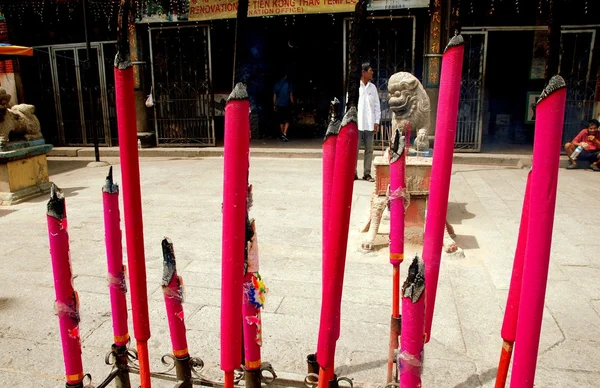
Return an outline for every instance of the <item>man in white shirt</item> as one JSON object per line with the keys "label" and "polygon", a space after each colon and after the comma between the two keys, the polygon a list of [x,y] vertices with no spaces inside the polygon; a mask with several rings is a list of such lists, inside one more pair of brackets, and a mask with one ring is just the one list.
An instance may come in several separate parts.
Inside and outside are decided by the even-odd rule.
{"label": "man in white shirt", "polygon": [[[358,109],[358,122],[359,138],[357,154],[357,163],[358,161],[358,155],[361,144],[364,144],[364,165],[363,180],[374,182],[371,171],[373,152],[373,140],[374,134],[378,132],[381,115],[379,95],[376,86],[370,82],[373,78],[373,69],[368,62],[362,64],[362,74],[360,82]],[[355,170],[355,180],[358,180],[358,174]]]}

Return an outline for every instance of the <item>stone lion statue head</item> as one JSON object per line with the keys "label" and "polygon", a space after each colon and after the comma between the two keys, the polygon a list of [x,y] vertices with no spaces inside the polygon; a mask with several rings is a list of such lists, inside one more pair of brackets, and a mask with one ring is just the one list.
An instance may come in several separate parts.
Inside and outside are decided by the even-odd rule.
{"label": "stone lion statue head", "polygon": [[413,130],[418,131],[421,129],[429,130],[430,120],[430,101],[420,81],[413,75],[407,72],[399,72],[392,75],[388,82],[389,102],[390,109],[393,113],[393,118],[395,122],[406,120],[411,122]]}

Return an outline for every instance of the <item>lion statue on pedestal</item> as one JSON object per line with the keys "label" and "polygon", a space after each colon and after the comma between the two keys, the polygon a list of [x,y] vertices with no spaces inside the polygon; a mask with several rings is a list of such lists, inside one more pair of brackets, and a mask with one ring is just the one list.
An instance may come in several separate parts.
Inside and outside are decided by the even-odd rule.
{"label": "lion statue on pedestal", "polygon": [[29,141],[42,139],[41,126],[39,121],[35,114],[35,108],[33,105],[23,104],[16,105],[11,108],[9,104],[11,97],[3,88],[0,88],[0,148],[10,141]]}

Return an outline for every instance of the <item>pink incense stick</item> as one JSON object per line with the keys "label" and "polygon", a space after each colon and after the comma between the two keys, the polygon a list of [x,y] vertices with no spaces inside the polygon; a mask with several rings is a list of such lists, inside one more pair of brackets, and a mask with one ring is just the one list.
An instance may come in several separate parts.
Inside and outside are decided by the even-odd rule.
{"label": "pink incense stick", "polygon": [[163,254],[163,266],[162,287],[167,315],[172,346],[173,354],[176,358],[182,359],[189,356],[184,318],[183,304],[183,279],[177,274],[176,261],[173,245],[169,238],[164,238],[161,243]]}
{"label": "pink incense stick", "polygon": [[[324,280],[327,272],[325,267],[328,244],[330,240],[327,235],[330,221],[331,195],[333,188],[334,172],[338,135],[341,128],[341,121],[338,115],[339,101],[336,97],[332,103],[332,116],[326,132],[325,139],[323,146],[323,193],[322,216],[322,276]],[[336,338],[339,338],[339,328],[335,334]],[[338,310],[336,317],[340,314]]]}
{"label": "pink incense stick", "polygon": [[259,271],[258,248],[255,222],[252,219],[251,224],[252,235],[251,240],[248,244],[248,265],[247,272],[244,279],[243,316],[245,363],[246,369],[251,370],[256,370],[261,368],[262,363],[261,359],[262,331],[261,309],[264,305],[266,289],[258,272]]}
{"label": "pink incense stick", "polygon": [[123,199],[126,242],[131,297],[133,329],[137,347],[141,388],[151,388],[150,366],[148,350],[148,341],[150,337],[150,326],[148,310],[148,299],[146,277],[143,224],[140,179],[136,113],[136,100],[134,92],[134,84],[133,69],[129,56],[129,46],[127,28],[127,23],[129,12],[129,2],[121,1],[121,20],[125,21],[125,27],[121,26],[114,71],[117,118]]}
{"label": "pink incense stick", "polygon": [[506,381],[513,347],[516,337],[518,309],[521,290],[523,268],[525,255],[525,250],[527,243],[527,236],[529,225],[530,196],[531,184],[531,170],[527,176],[527,180],[522,211],[521,220],[517,243],[514,260],[511,281],[507,301],[501,335],[504,341],[501,352],[501,356],[495,386],[497,388],[504,388]]}
{"label": "pink incense stick", "polygon": [[[337,137],[336,152],[329,215],[330,223],[328,227],[327,238],[330,239],[324,259],[323,272],[323,294],[317,354],[319,364],[321,368],[327,370],[333,367],[334,363],[336,343],[340,332],[340,313],[346,255],[353,187],[353,178],[355,171],[356,150],[358,146],[358,128],[356,122],[356,108],[352,107],[346,114],[341,124],[341,129]],[[320,380],[318,384],[327,383]]]}
{"label": "pink incense stick", "polygon": [[65,209],[65,199],[58,188],[52,183],[50,200],[47,205],[47,217],[49,241],[54,279],[54,284],[56,299],[55,305],[59,322],[67,384],[75,386],[81,384],[84,377],[82,362],[81,347],[79,327],[79,300],[78,295],[73,286],[69,248],[69,238],[65,223],[66,218]]}
{"label": "pink incense stick", "polygon": [[426,311],[425,342],[430,341],[439,274],[444,232],[446,221],[452,164],[457,124],[464,51],[464,41],[461,35],[456,35],[450,41],[443,54],[436,126],[436,133],[434,146],[429,199],[427,211],[423,253],[423,259],[428,280],[426,284]]}
{"label": "pink incense stick", "polygon": [[408,275],[403,287],[402,312],[401,345],[398,357],[398,362],[400,366],[400,387],[405,388],[421,388],[421,375],[423,356],[426,294],[424,295],[426,281],[425,283],[424,261],[416,255],[409,268]]}
{"label": "pink incense stick", "polygon": [[404,259],[405,215],[406,181],[406,159],[410,142],[411,128],[410,122],[404,121],[397,124],[403,126],[404,132],[404,138],[401,134],[399,127],[395,129],[389,150],[390,178],[389,196],[390,200],[390,262],[393,266],[393,289],[392,310],[387,376],[387,384],[394,380],[393,374],[394,354],[398,347],[398,338],[401,325],[400,316],[400,265]]}
{"label": "pink incense stick", "polygon": [[225,114],[224,165],[223,204],[222,261],[221,310],[221,369],[225,372],[227,385],[231,382],[231,375],[241,364],[242,330],[242,304],[244,268],[245,232],[245,222],[247,206],[247,175],[249,164],[249,137],[250,133],[249,118],[250,106],[245,86],[238,82],[228,99]]}
{"label": "pink incense stick", "polygon": [[536,107],[535,137],[532,169],[530,203],[536,205],[530,207],[529,214],[530,224],[535,226],[528,229],[519,308],[514,361],[511,379],[511,388],[533,387],[535,375],[548,274],[558,179],[558,175],[566,99],[566,86],[563,78],[557,75],[552,78],[540,97]]}
{"label": "pink incense stick", "polygon": [[[397,128],[392,138],[392,143],[389,150],[390,176],[390,264],[394,265],[400,265],[404,258],[404,227],[405,229],[404,217],[405,213],[404,202],[406,187],[405,175],[406,167],[406,148],[399,128]],[[408,122],[405,126],[406,133],[406,127],[411,128]],[[410,129],[408,132],[410,136]]]}
{"label": "pink incense stick", "polygon": [[127,289],[125,278],[125,268],[123,264],[122,245],[122,237],[120,225],[119,194],[119,187],[113,181],[112,167],[111,165],[105,184],[102,189],[103,206],[104,210],[105,242],[107,253],[108,277],[113,327],[114,343],[117,346],[127,346],[129,339],[126,295]]}

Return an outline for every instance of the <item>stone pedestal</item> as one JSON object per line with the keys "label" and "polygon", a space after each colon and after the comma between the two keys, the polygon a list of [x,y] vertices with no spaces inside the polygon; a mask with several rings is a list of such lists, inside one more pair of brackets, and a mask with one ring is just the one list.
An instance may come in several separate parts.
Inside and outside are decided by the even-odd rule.
{"label": "stone pedestal", "polygon": [[[431,176],[432,158],[420,157],[409,157],[407,158],[406,173],[406,179],[407,191],[410,197],[409,205],[405,213],[405,242],[422,246],[424,234],[425,218]],[[381,156],[375,158],[374,163],[376,174],[376,195],[381,196],[385,196],[390,180],[389,163],[385,157]]]}
{"label": "stone pedestal", "polygon": [[51,183],[49,181],[46,155],[53,147],[42,139],[28,142],[9,143],[0,148],[0,205],[11,205],[40,195],[49,192]]}
{"label": "stone pedestal", "polygon": [[[423,246],[427,204],[431,179],[432,158],[419,156],[413,157],[408,156],[407,160],[406,173],[406,183],[410,201],[405,213],[405,243]],[[379,229],[383,213],[388,200],[386,191],[389,184],[390,173],[387,158],[383,157],[376,157],[374,161],[376,176],[376,187],[372,199],[370,218],[362,232],[369,232],[361,247],[366,250],[373,250],[375,239]],[[444,251],[462,257],[464,256],[462,249],[458,247],[453,239],[454,232],[452,226],[447,223],[444,233]]]}

